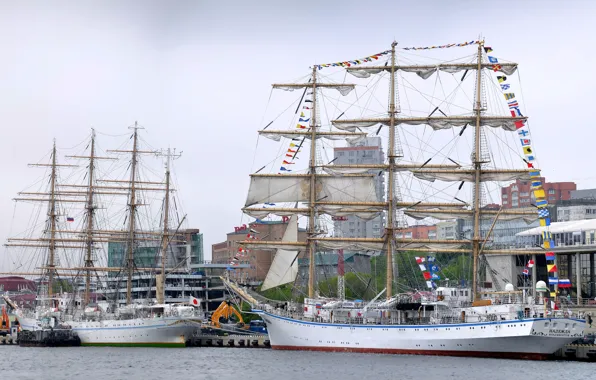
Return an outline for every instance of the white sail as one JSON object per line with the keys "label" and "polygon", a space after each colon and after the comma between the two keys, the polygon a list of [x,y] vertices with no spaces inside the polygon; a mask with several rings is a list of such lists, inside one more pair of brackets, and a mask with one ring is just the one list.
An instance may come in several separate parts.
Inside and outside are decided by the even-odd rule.
{"label": "white sail", "polygon": [[[263,203],[290,202],[305,202],[309,201],[310,185],[310,175],[252,175],[248,195],[245,206]],[[361,176],[340,176],[336,177],[326,176],[318,176],[316,183],[317,196],[328,202],[370,202],[377,201],[373,175],[363,175]]]}
{"label": "white sail", "polygon": [[[424,79],[428,78],[438,71],[442,71],[448,73],[455,73],[467,70],[472,70],[477,69],[477,63],[446,63],[448,64],[430,65],[403,65],[395,66],[396,70],[415,73],[419,76]],[[371,74],[377,74],[383,71],[391,71],[391,66],[376,66],[374,67],[348,68],[347,72],[358,78],[367,78],[371,76]],[[507,75],[512,75],[517,69],[517,64],[513,63],[501,63],[496,69],[497,72],[501,72]],[[493,64],[486,63],[482,64],[482,68],[493,68]]]}
{"label": "white sail", "polygon": [[[423,180],[430,181],[440,180],[441,181],[460,181],[475,182],[475,174],[474,170],[462,170],[440,171],[421,170],[419,171],[413,171],[413,175],[418,178]],[[481,175],[481,181],[509,181],[518,179],[523,180],[529,180],[530,178],[529,171],[525,170],[482,170]]]}
{"label": "white sail", "polygon": [[[321,88],[325,88],[332,89],[339,91],[341,95],[345,96],[349,94],[353,89],[354,91],[355,86],[350,84],[338,84],[318,83],[317,87]],[[304,88],[308,88],[312,87],[312,83],[307,83],[303,84],[274,84],[273,87],[280,90],[289,91],[300,90]]]}
{"label": "white sail", "polygon": [[[313,135],[305,130],[301,131],[281,130],[263,130],[258,133],[264,137],[276,141],[281,141],[282,137],[287,139],[298,138],[304,138],[310,140]],[[349,133],[347,132],[317,132],[316,139],[324,138],[330,140],[345,140],[352,144],[356,143],[365,139],[367,134],[360,132]]]}
{"label": "white sail", "polygon": [[[329,205],[321,205],[317,207],[318,212],[338,217],[354,215],[364,220],[369,220],[373,219],[383,211],[383,206],[351,206]],[[308,208],[243,208],[244,213],[258,219],[262,219],[272,214],[274,215],[283,216],[299,215],[308,216],[310,212]]]}
{"label": "white sail", "polygon": [[[428,125],[435,130],[447,129],[457,127],[462,127],[466,125],[475,123],[476,118],[473,114],[468,116],[442,116],[420,117],[401,117],[395,118],[395,125]],[[390,118],[373,118],[371,119],[343,120],[336,120],[332,121],[333,125],[339,129],[353,132],[359,129],[370,127],[380,124],[389,126]],[[508,131],[516,131],[516,123],[525,121],[527,117],[493,116],[481,116],[480,123],[481,126],[489,126],[495,128],[502,128]]]}
{"label": "white sail", "polygon": [[[296,278],[298,271],[298,266],[297,257],[300,251],[290,251],[282,249],[278,249],[275,255],[270,268],[262,285],[261,290],[265,290],[279,286],[284,284],[293,282]],[[293,215],[290,219],[285,232],[282,238],[283,242],[298,241],[298,227],[297,216]]]}
{"label": "white sail", "polygon": [[[405,210],[405,214],[415,219],[423,219],[429,217],[441,220],[451,220],[456,218],[463,219],[472,219],[474,215],[472,210],[452,210],[448,211],[444,210]],[[503,212],[498,215],[499,220],[504,221],[522,219],[528,224],[538,219],[537,213],[528,211],[527,213],[509,213]],[[482,219],[493,219],[496,217],[498,212],[493,211],[489,213],[482,212],[479,217]]]}

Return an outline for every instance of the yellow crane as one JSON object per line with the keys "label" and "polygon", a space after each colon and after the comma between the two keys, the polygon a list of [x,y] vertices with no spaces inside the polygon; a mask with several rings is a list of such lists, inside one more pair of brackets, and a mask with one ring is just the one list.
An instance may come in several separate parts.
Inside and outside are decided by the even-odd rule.
{"label": "yellow crane", "polygon": [[220,322],[219,322],[222,317],[228,319],[234,315],[235,315],[237,319],[239,324],[244,328],[245,328],[243,319],[241,315],[236,308],[235,308],[227,301],[223,301],[219,306],[213,313],[211,317],[211,325],[217,328],[221,328]]}

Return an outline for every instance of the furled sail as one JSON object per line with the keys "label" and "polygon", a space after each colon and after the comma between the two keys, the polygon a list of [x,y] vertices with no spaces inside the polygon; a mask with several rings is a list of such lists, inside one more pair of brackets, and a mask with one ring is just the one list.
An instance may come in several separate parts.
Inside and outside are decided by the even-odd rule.
{"label": "furled sail", "polygon": [[[316,86],[318,88],[324,88],[333,89],[339,91],[341,95],[346,96],[356,87],[352,84],[339,84],[321,83],[317,83]],[[274,88],[286,91],[292,91],[303,88],[307,87],[311,87],[314,85],[311,83],[302,83],[300,84],[274,84],[273,86]]]}
{"label": "furled sail", "polygon": [[[431,65],[396,65],[394,69],[398,70],[415,73],[419,76],[424,79],[428,78],[438,71],[441,71],[449,73],[455,73],[467,70],[473,70],[477,69],[477,63],[445,63],[447,64]],[[358,78],[367,78],[371,76],[371,74],[377,74],[383,71],[391,71],[391,66],[372,66],[370,67],[347,68],[348,72]],[[517,63],[500,63],[498,67],[491,63],[482,63],[482,69],[491,68],[497,72],[501,72],[507,75],[512,75],[517,69]]]}
{"label": "furled sail", "polygon": [[[317,212],[326,214],[337,217],[354,215],[364,220],[369,220],[373,219],[381,213],[385,208],[385,206],[360,206],[324,205],[317,205]],[[243,211],[248,215],[258,219],[262,219],[272,214],[280,216],[284,216],[299,215],[308,216],[310,213],[308,208],[244,208]]]}
{"label": "furled sail", "polygon": [[[412,171],[413,175],[418,178],[423,180],[430,181],[440,180],[441,181],[460,181],[475,182],[475,170],[449,170],[443,171],[421,170],[418,171]],[[481,181],[509,181],[518,179],[521,180],[530,180],[529,170],[481,170]]]}
{"label": "furled sail", "polygon": [[[304,131],[278,130],[262,130],[258,133],[264,137],[276,141],[281,141],[282,137],[287,139],[298,138],[305,138],[309,140],[312,138],[312,133]],[[368,133],[358,132],[354,133],[344,132],[333,132],[317,131],[316,139],[324,138],[330,140],[345,140],[349,143],[354,144],[365,139]]]}
{"label": "furled sail", "polygon": [[[252,174],[248,195],[245,206],[262,203],[293,202],[305,202],[309,200],[310,188],[310,175],[268,175]],[[324,199],[329,202],[366,202],[377,201],[373,175],[354,175],[336,176],[318,175],[316,182],[317,199]]]}
{"label": "furled sail", "polygon": [[[420,117],[401,117],[395,118],[395,125],[405,124],[408,125],[428,125],[435,130],[447,129],[455,127],[462,127],[468,124],[473,124],[477,121],[475,115],[467,116],[442,116]],[[389,125],[391,119],[387,118],[370,118],[372,119],[340,120],[336,120],[332,121],[333,125],[338,129],[355,132],[358,129],[370,127],[380,124]],[[508,131],[516,131],[516,123],[527,121],[527,117],[495,116],[482,116],[480,119],[480,125],[496,128],[502,128]]]}
{"label": "furled sail", "polygon": [[[471,219],[475,216],[472,210],[452,210],[448,211],[444,210],[407,210],[403,212],[409,216],[416,219],[423,219],[427,217],[430,217],[441,220],[451,220],[456,218],[463,219]],[[500,213],[494,210],[489,212],[485,211],[481,212],[480,217],[482,219],[494,219],[498,215],[498,220],[505,221],[520,219],[522,219],[528,224],[538,219],[537,213],[533,210],[529,210],[524,212],[511,212],[503,211]]]}
{"label": "furled sail", "polygon": [[[298,271],[298,266],[297,257],[300,252],[294,250],[290,251],[278,248],[270,268],[262,285],[261,290],[265,290],[285,284],[293,282],[296,278]],[[290,219],[285,232],[282,238],[282,242],[298,241],[298,227],[297,216],[293,215]]]}

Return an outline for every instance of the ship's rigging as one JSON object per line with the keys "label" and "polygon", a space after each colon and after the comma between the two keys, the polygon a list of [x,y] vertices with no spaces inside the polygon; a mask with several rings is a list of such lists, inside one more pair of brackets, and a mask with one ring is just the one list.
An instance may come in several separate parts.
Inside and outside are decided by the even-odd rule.
{"label": "ship's rigging", "polygon": [[[132,303],[132,277],[135,272],[157,273],[156,301],[163,303],[166,276],[167,272],[178,268],[168,268],[168,254],[172,252],[169,244],[181,242],[179,235],[175,236],[185,218],[178,217],[177,208],[174,212],[178,226],[174,232],[170,225],[170,197],[175,190],[171,186],[170,162],[181,155],[172,150],[140,150],[138,131],[141,127],[135,123],[131,137],[132,149],[117,149],[104,151],[113,154],[130,154],[129,179],[107,179],[119,171],[113,163],[106,171],[98,171],[97,162],[107,160],[117,163],[118,157],[97,154],[95,129],[91,133],[86,152],[64,157],[88,162],[82,179],[74,181],[86,184],[68,183],[59,180],[58,171],[61,167],[76,170],[80,165],[60,164],[57,159],[58,152],[54,142],[49,162],[30,165],[50,168],[48,191],[21,191],[15,201],[43,203],[48,204],[47,219],[43,237],[19,237],[9,238],[5,246],[26,249],[38,249],[46,258],[33,269],[30,264],[27,272],[10,272],[10,274],[37,275],[47,283],[43,296],[50,300],[55,299],[54,290],[57,276],[73,277],[72,284],[76,284],[82,273],[84,278],[84,287],[82,301],[83,307],[91,301],[93,275],[101,282],[100,273],[111,273],[119,276],[124,271],[127,282],[126,304]],[[144,181],[139,178],[139,158],[142,153],[165,158],[165,179],[161,181]],[[107,243],[123,244],[126,250],[122,268],[112,262],[110,266],[97,265],[97,250],[104,250]],[[156,256],[150,266],[140,267],[135,264],[135,252],[140,243],[158,246]],[[151,200],[148,196],[138,197],[139,193],[154,192],[163,193],[160,221],[157,225],[151,223]],[[114,220],[121,221],[123,213],[118,211],[117,198],[127,198],[126,229],[119,229]],[[148,211],[144,218],[148,228],[140,227],[137,206],[147,206]],[[68,250],[72,253],[62,255],[67,259],[64,265],[60,265],[58,251]],[[82,216],[76,208],[67,207],[68,203],[83,205]],[[72,229],[75,214],[81,216],[78,228]],[[97,210],[102,211],[102,221],[98,222]],[[33,226],[27,233],[34,235],[37,229]],[[66,177],[71,180],[78,176],[71,173]],[[37,255],[33,254],[30,259],[36,260]],[[105,264],[105,256],[99,260]],[[20,260],[22,267],[26,261]]]}
{"label": "ship's rigging", "polygon": [[[365,78],[384,73],[389,75],[389,101],[385,117],[361,117],[356,119],[338,118],[330,122],[338,130],[323,130],[318,119],[318,92],[327,89],[337,90],[345,96],[356,87],[352,84],[323,83],[318,72],[319,66],[314,66],[308,83],[275,84],[273,88],[290,91],[296,89],[311,89],[309,103],[312,112],[308,129],[295,131],[274,130],[262,129],[259,135],[275,140],[300,138],[311,147],[307,174],[252,174],[247,201],[242,211],[251,216],[261,218],[271,214],[280,216],[303,215],[308,217],[306,242],[249,240],[240,243],[248,249],[280,249],[286,251],[306,251],[309,262],[308,296],[312,299],[316,295],[315,254],[316,250],[337,250],[341,249],[386,251],[386,298],[393,297],[394,255],[401,251],[428,253],[471,253],[473,265],[472,293],[473,301],[480,298],[478,271],[480,255],[510,255],[535,254],[536,250],[519,250],[486,247],[488,236],[482,236],[481,223],[517,219],[537,220],[536,210],[527,208],[508,210],[485,209],[484,185],[489,181],[503,182],[518,179],[529,180],[529,171],[525,169],[506,169],[490,166],[485,127],[499,128],[505,131],[515,131],[518,123],[527,121],[525,116],[501,116],[487,113],[486,94],[483,71],[490,68],[508,75],[516,71],[517,63],[502,63],[498,68],[484,61],[484,42],[479,40],[473,62],[452,62],[428,65],[401,64],[397,62],[396,43],[392,44],[387,62],[383,65],[348,67],[346,71],[358,78]],[[397,73],[412,72],[425,79],[440,72],[453,73],[464,72],[461,81],[471,72],[475,72],[473,105],[471,113],[450,116],[438,104],[427,116],[399,116],[396,88]],[[431,159],[418,163],[403,162],[396,129],[409,125],[426,125],[435,131],[460,127],[459,138],[469,126],[474,128],[471,161],[469,165],[456,161],[445,155],[449,163],[430,164]],[[387,163],[372,165],[353,164],[347,165],[324,165],[316,160],[318,143],[321,139],[354,141],[367,135],[366,128],[379,126],[377,134],[384,125],[388,127]],[[455,202],[403,201],[399,189],[406,184],[398,182],[398,174],[409,171],[413,178],[432,182],[436,181],[460,183],[458,191],[468,182],[472,185],[471,203],[455,197]],[[395,238],[396,232],[407,227],[406,216],[421,219],[429,217],[441,220],[459,218],[472,220],[472,239],[429,239]],[[318,218],[325,214],[334,216],[355,215],[365,220],[373,218],[381,212],[386,216],[385,232],[382,238],[329,237],[319,228]],[[373,198],[371,169],[386,173],[387,181],[387,192],[384,200]],[[276,203],[295,202],[295,207],[279,207]]]}

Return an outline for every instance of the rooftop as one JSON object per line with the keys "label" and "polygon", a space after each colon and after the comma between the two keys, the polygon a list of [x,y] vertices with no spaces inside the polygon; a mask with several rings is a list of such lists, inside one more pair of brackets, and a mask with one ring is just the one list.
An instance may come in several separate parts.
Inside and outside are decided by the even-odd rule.
{"label": "rooftop", "polygon": [[[596,219],[589,219],[585,220],[572,221],[560,222],[554,222],[550,224],[549,229],[550,233],[566,233],[579,232],[587,230],[596,230]],[[541,235],[545,230],[546,232],[546,227],[542,226],[540,227],[536,227],[516,234],[516,236],[530,236]]]}

